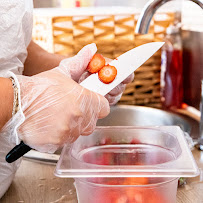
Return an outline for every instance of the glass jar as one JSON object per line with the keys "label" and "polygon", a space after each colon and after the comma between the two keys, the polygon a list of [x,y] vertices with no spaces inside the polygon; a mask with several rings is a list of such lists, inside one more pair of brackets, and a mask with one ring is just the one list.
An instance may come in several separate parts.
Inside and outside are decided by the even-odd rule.
{"label": "glass jar", "polygon": [[161,69],[161,96],[162,108],[167,109],[180,108],[183,102],[183,74],[182,53],[182,45],[180,29],[178,25],[173,25],[169,27],[168,26],[166,33],[165,40],[165,44],[162,49],[162,53],[161,56],[162,60]]}

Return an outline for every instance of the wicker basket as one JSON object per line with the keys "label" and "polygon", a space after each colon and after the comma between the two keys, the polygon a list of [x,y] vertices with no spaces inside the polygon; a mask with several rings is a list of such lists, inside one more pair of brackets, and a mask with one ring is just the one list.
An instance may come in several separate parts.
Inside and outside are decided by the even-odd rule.
{"label": "wicker basket", "polygon": [[[175,19],[175,13],[159,13],[155,15],[150,25],[149,34],[145,35],[139,35],[135,33],[135,29],[139,13],[134,11],[132,8],[106,8],[84,9],[35,9],[34,14],[33,40],[49,52],[67,55],[74,55],[85,45],[94,42],[97,44],[98,52],[112,59],[133,48],[142,44],[150,42],[163,40],[164,33],[169,24],[173,23]],[[158,51],[141,67],[135,71],[135,78],[133,82],[127,85],[126,89],[120,101],[121,104],[143,105],[147,106],[160,107],[160,76],[161,52]]]}

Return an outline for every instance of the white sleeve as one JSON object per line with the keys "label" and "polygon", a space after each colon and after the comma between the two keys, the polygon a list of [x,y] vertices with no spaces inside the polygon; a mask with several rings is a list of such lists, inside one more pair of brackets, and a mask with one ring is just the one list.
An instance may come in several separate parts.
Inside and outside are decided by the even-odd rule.
{"label": "white sleeve", "polygon": [[9,187],[14,177],[15,173],[19,166],[21,161],[21,159],[19,159],[13,163],[10,163],[10,164],[5,161],[5,157],[8,152],[17,144],[19,143],[19,139],[17,135],[17,128],[24,122],[25,118],[21,108],[20,93],[20,86],[16,77],[15,74],[9,71],[3,71],[5,72],[0,71],[0,77],[8,78],[10,77],[14,78],[16,84],[18,88],[19,101],[20,106],[20,110],[9,120],[0,133],[0,200]]}
{"label": "white sleeve", "polygon": [[6,135],[10,139],[10,143],[14,144],[19,144],[20,142],[20,141],[17,134],[17,128],[24,122],[25,118],[25,117],[22,110],[21,103],[20,90],[20,86],[18,80],[16,76],[13,72],[9,71],[2,71],[4,72],[0,72],[0,77],[8,78],[11,77],[15,80],[16,85],[18,89],[18,95],[19,109],[17,113],[7,122],[3,128],[0,133],[0,136],[2,136]]}

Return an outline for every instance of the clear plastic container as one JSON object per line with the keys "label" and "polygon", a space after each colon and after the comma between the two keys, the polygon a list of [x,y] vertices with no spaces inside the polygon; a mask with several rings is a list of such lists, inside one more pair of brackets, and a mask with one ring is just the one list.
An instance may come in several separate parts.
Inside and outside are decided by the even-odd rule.
{"label": "clear plastic container", "polygon": [[76,182],[76,187],[79,203],[138,203],[175,203],[176,199],[177,185],[179,177],[191,177],[199,175],[199,171],[190,150],[184,137],[184,133],[179,127],[173,126],[151,127],[128,127],[99,127],[89,136],[82,136],[71,146],[65,146],[63,150],[55,171],[55,175],[64,178],[74,177]]}

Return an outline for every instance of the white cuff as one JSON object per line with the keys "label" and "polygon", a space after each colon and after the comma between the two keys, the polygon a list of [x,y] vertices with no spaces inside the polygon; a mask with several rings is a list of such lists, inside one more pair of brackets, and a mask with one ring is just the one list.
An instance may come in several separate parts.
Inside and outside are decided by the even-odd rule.
{"label": "white cuff", "polygon": [[20,85],[16,76],[13,72],[9,71],[3,71],[5,72],[0,72],[0,77],[8,78],[12,77],[15,81],[16,85],[18,89],[18,95],[19,109],[17,113],[8,121],[2,129],[0,134],[2,135],[0,136],[5,136],[9,137],[11,143],[19,144],[20,142],[20,141],[17,134],[17,130],[20,125],[24,122],[25,118],[25,117],[22,110],[21,103],[20,89]]}

